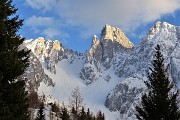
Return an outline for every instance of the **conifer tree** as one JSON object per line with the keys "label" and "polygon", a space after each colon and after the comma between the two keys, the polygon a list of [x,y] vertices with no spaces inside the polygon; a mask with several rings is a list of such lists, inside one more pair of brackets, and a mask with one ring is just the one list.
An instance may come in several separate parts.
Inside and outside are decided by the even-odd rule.
{"label": "conifer tree", "polygon": [[28,57],[29,51],[26,51],[19,46],[23,43],[24,39],[17,34],[18,31],[22,25],[23,20],[19,19],[19,18],[16,14],[17,9],[12,4],[12,0],[0,0],[0,120],[29,120],[28,103],[27,93],[25,90],[25,82],[23,77],[19,77],[24,73],[24,71],[28,65]]}
{"label": "conifer tree", "polygon": [[81,112],[79,114],[78,120],[86,120],[86,112],[84,111],[84,107],[82,107]]}
{"label": "conifer tree", "polygon": [[180,113],[178,109],[177,102],[176,97],[177,99],[178,92],[172,92],[173,84],[169,79],[168,75],[167,74],[167,69],[165,69],[163,56],[160,51],[160,47],[158,44],[157,47],[155,49],[156,51],[155,56],[153,62],[153,69],[150,68],[150,72],[151,71],[148,76],[148,81],[146,82],[145,83],[148,88],[149,92],[144,94],[142,97],[141,106],[136,106],[136,117],[140,120],[179,120],[180,118]]}
{"label": "conifer tree", "polygon": [[69,114],[66,107],[63,107],[61,113],[61,117],[59,117],[63,120],[69,120],[70,118]]}
{"label": "conifer tree", "polygon": [[71,116],[73,119],[77,119],[78,118],[78,114],[74,107],[72,107],[71,112]]}
{"label": "conifer tree", "polygon": [[41,103],[38,111],[37,116],[35,120],[45,120],[44,106],[44,103]]}
{"label": "conifer tree", "polygon": [[87,109],[86,118],[88,120],[92,120],[92,114],[90,112],[89,108]]}
{"label": "conifer tree", "polygon": [[96,120],[105,120],[104,113],[102,115],[102,112],[100,111],[97,113]]}

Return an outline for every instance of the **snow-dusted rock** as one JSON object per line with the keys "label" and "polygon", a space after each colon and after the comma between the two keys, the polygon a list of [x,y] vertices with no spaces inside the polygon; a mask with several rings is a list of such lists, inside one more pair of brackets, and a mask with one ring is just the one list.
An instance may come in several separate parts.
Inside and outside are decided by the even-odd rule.
{"label": "snow-dusted rock", "polygon": [[56,64],[60,61],[64,59],[68,59],[70,63],[73,62],[73,59],[81,54],[75,51],[70,50],[62,46],[61,42],[60,42],[57,40],[51,41],[53,40],[46,40],[42,37],[40,37],[34,40],[28,40],[25,42],[25,46],[33,52],[38,59],[43,65],[43,66],[47,68],[51,73],[56,74]]}
{"label": "snow-dusted rock", "polygon": [[86,59],[82,69],[80,73],[80,78],[84,80],[86,80],[86,84],[88,84],[92,83],[92,82],[100,77],[98,73],[101,73],[102,69],[101,65],[102,57],[102,48],[100,43],[96,35],[94,35],[92,41],[91,47],[89,51],[86,54]]}
{"label": "snow-dusted rock", "polygon": [[31,51],[30,54],[30,59],[29,57],[30,62],[29,66],[25,71],[24,75],[23,76],[28,80],[27,85],[28,90],[32,91],[37,90],[38,90],[38,89],[40,85],[40,83],[44,81],[47,86],[54,86],[54,84],[51,78],[49,78],[49,76],[44,73],[44,70],[41,63],[37,58]]}

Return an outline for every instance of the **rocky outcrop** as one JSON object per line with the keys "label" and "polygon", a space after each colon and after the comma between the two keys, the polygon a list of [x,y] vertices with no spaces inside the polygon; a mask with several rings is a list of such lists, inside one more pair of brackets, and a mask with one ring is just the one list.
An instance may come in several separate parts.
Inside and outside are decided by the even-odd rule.
{"label": "rocky outcrop", "polygon": [[26,69],[24,75],[23,73],[23,77],[24,77],[28,80],[27,83],[27,87],[29,91],[39,90],[38,89],[39,87],[41,82],[43,82],[48,86],[53,86],[55,85],[51,78],[49,78],[49,76],[44,73],[44,70],[41,63],[34,54],[35,53],[30,52],[30,53],[29,57],[30,55],[29,62],[30,60],[29,65],[30,66]]}
{"label": "rocky outcrop", "polygon": [[90,84],[92,82],[102,76],[101,74],[102,72],[107,70],[111,67],[112,67],[116,66],[120,58],[123,62],[124,56],[125,56],[130,53],[131,50],[133,50],[133,45],[125,35],[119,28],[113,27],[109,25],[105,25],[105,26],[102,31],[100,40],[98,40],[97,35],[93,36],[92,42],[90,50],[86,53],[86,59],[83,67],[80,73],[80,77],[84,80],[86,80],[86,83]]}
{"label": "rocky outcrop", "polygon": [[138,95],[139,97],[141,92],[142,94],[143,88],[139,88],[135,87],[130,88],[127,84],[118,84],[111,92],[107,97],[105,102],[105,106],[109,108],[109,110],[114,111],[119,111],[120,113],[121,114],[128,113],[130,117],[133,113],[130,113],[129,111],[131,107],[132,106],[133,106],[134,101],[138,99]]}
{"label": "rocky outcrop", "polygon": [[86,54],[86,59],[82,69],[80,73],[80,78],[84,80],[86,80],[86,84],[88,84],[92,83],[92,82],[100,77],[100,76],[101,75],[96,73],[101,73],[102,69],[101,63],[102,57],[102,48],[100,43],[96,35],[94,35],[92,41],[91,47],[89,51]]}
{"label": "rocky outcrop", "polygon": [[106,40],[110,40],[110,41],[119,43],[119,44],[125,48],[132,48],[134,47],[133,43],[129,41],[129,40],[125,35],[122,30],[116,27],[113,27],[107,24],[106,24],[101,33],[101,39],[102,43],[103,41],[105,42]]}
{"label": "rocky outcrop", "polygon": [[129,40],[125,35],[119,28],[110,26],[111,25],[105,25],[105,26],[102,31],[101,36],[101,45],[103,50],[102,51],[102,58],[103,66],[107,69],[111,67],[112,63],[112,61],[114,57],[117,53],[120,54],[118,53],[124,54],[128,54],[129,51],[134,47],[133,43],[129,41]]}

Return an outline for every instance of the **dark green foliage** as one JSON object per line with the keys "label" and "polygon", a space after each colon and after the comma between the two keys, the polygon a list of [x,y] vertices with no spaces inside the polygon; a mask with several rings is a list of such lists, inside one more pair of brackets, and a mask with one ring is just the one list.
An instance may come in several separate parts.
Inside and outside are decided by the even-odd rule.
{"label": "dark green foliage", "polygon": [[0,109],[0,120],[27,120],[29,119],[28,106],[28,102],[27,93],[25,90],[25,85],[24,78],[20,77],[24,72],[24,71],[28,65],[28,58],[29,50],[28,52],[22,49],[20,51],[19,46],[23,43],[24,39],[17,35],[18,30],[22,25],[23,20],[20,20],[18,16],[15,15],[15,14],[17,10],[12,4],[12,0],[0,0]]}
{"label": "dark green foliage", "polygon": [[60,109],[56,103],[54,103],[50,106],[52,107],[52,112],[56,112],[54,113],[60,112]]}
{"label": "dark green foliage", "polygon": [[61,117],[59,117],[63,120],[69,120],[70,118],[70,116],[67,110],[67,108],[63,107],[61,113]]}
{"label": "dark green foliage", "polygon": [[91,113],[90,112],[89,107],[86,114],[86,120],[92,120],[92,118],[93,118]]}
{"label": "dark green foliage", "polygon": [[80,114],[79,112],[79,116],[78,120],[85,120],[86,118],[86,113],[84,109],[84,107],[82,107]]}
{"label": "dark green foliage", "polygon": [[177,99],[178,92],[172,93],[171,91],[173,87],[173,85],[169,80],[167,73],[167,71],[164,66],[164,62],[163,55],[161,54],[159,45],[157,45],[156,50],[155,57],[153,61],[153,69],[150,68],[151,72],[148,76],[148,80],[146,83],[147,86],[149,90],[149,93],[142,96],[142,103],[141,101],[142,107],[136,106],[136,111],[137,111],[136,115],[139,120],[179,120],[180,118],[180,113],[178,109],[177,102],[176,97]]}
{"label": "dark green foliage", "polygon": [[78,113],[73,106],[71,110],[71,115],[73,119],[77,119],[78,117]]}
{"label": "dark green foliage", "polygon": [[29,107],[35,109],[37,109],[39,105],[40,101],[39,103],[40,100],[38,99],[38,95],[36,91],[30,91],[29,96],[28,94],[29,98]]}
{"label": "dark green foliage", "polygon": [[38,111],[37,116],[35,120],[45,120],[44,106],[44,103],[41,103]]}
{"label": "dark green foliage", "polygon": [[102,115],[102,112],[100,111],[97,113],[96,120],[105,120],[104,113]]}
{"label": "dark green foliage", "polygon": [[104,114],[103,112],[103,115],[101,111],[98,112],[96,116],[94,116],[90,111],[88,107],[87,111],[86,113],[84,107],[81,108],[80,112],[77,112],[74,107],[72,107],[70,117],[74,120],[105,120]]}

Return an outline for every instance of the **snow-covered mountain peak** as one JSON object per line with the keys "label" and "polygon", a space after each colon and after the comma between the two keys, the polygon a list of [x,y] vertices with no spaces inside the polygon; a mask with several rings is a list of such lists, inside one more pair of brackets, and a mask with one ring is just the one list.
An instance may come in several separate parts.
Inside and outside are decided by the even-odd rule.
{"label": "snow-covered mountain peak", "polygon": [[[40,37],[34,40],[27,40],[25,43],[27,48],[29,49],[38,57],[42,56],[49,57],[55,49],[57,51],[64,50],[64,48],[61,43],[62,42],[60,42],[57,40],[51,41],[53,40],[47,40],[47,41],[42,37]],[[45,59],[41,58],[43,59],[39,61],[41,61]]]}
{"label": "snow-covered mountain peak", "polygon": [[131,42],[130,41],[125,35],[122,30],[116,27],[111,26],[107,24],[106,24],[102,31],[101,36],[101,41],[104,42],[110,41],[119,43],[120,44],[124,47],[126,48],[130,48],[134,47],[133,43]]}
{"label": "snow-covered mountain peak", "polygon": [[[166,22],[161,22],[160,21],[156,22],[156,23],[150,30],[147,37],[147,40],[151,40],[155,37],[157,36],[161,36],[163,34],[170,34],[174,32],[176,32],[176,26],[170,24]],[[163,35],[164,37],[166,36],[164,35]]]}

